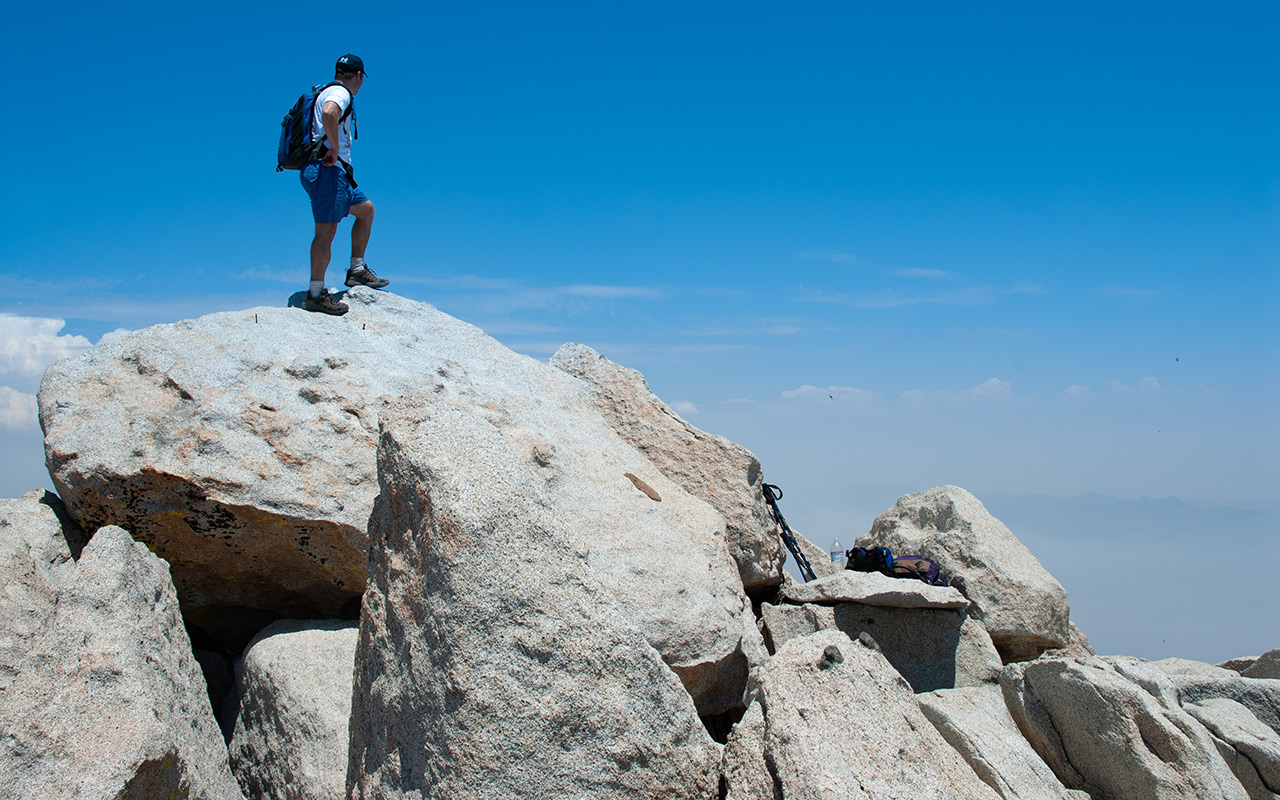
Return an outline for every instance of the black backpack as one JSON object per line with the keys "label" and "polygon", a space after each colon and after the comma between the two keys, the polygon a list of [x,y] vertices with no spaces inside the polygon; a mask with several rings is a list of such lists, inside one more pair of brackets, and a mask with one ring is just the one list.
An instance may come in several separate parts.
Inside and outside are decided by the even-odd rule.
{"label": "black backpack", "polygon": [[894,573],[892,567],[894,559],[889,549],[884,547],[862,548],[855,547],[846,552],[846,568],[857,571],[866,572],[880,572],[890,576]]}
{"label": "black backpack", "polygon": [[[324,135],[314,141],[311,134],[314,105],[317,97],[323,90],[336,85],[345,86],[338,80],[315,86],[300,96],[283,118],[278,146],[278,159],[277,172],[302,169],[309,163],[323,158],[328,146]],[[354,96],[340,119],[340,123],[354,113]]]}

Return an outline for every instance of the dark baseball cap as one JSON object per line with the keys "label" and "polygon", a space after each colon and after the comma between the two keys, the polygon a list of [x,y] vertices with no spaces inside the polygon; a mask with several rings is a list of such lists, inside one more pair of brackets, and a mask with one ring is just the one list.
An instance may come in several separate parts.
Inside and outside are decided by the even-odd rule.
{"label": "dark baseball cap", "polygon": [[352,73],[361,72],[367,74],[362,59],[356,55],[348,53],[340,57],[337,61],[335,67],[335,72],[340,73]]}

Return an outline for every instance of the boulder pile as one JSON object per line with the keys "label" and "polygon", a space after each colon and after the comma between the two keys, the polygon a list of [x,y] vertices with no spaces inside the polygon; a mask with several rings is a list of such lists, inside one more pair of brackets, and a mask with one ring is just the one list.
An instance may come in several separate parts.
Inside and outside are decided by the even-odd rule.
{"label": "boulder pile", "polygon": [[423,304],[358,286],[345,295],[352,311],[339,319],[281,307],[225,313],[129,333],[48,369],[38,396],[48,465],[56,490],[0,501],[0,727],[0,779],[14,797],[367,799],[626,798],[777,800],[796,798],[1274,798],[1280,795],[1280,683],[1275,652],[1221,666],[1097,656],[1070,619],[1066,591],[971,493],[949,486],[902,497],[857,543],[927,556],[956,578],[952,587],[823,567],[815,582],[795,582],[762,495],[762,465],[747,449],[691,426],[651,392],[643,377],[582,345],[567,344],[547,363],[516,354],[475,328]]}

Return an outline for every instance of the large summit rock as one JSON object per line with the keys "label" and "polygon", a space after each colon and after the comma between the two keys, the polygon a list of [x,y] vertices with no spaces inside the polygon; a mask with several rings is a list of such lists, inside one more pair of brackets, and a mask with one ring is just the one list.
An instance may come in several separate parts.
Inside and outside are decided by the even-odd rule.
{"label": "large summit rock", "polygon": [[[379,488],[375,473],[378,419],[386,405],[401,396],[449,406],[494,422],[558,476],[600,468],[583,453],[611,454],[610,472],[594,478],[647,502],[652,516],[685,520],[662,537],[643,538],[646,516],[613,520],[599,514],[579,534],[586,540],[623,539],[633,544],[595,549],[593,569],[630,578],[625,584],[633,612],[659,651],[697,688],[701,709],[739,704],[747,650],[762,651],[724,535],[721,515],[668,480],[604,422],[585,383],[545,363],[514,353],[478,329],[422,303],[357,286],[345,295],[352,311],[340,319],[289,308],[262,308],[218,314],[129,333],[48,369],[39,394],[49,469],[70,514],[88,528],[117,522],[169,561],[186,617],[237,649],[272,618],[355,617],[366,585],[369,517]],[[710,596],[721,619],[692,618],[682,602]],[[459,476],[483,496],[488,476]],[[732,642],[700,653],[691,640]],[[726,690],[721,677],[735,672],[736,688]],[[585,509],[596,499],[585,494],[572,499]],[[648,499],[639,485],[657,489],[658,498]],[[681,626],[698,626],[698,636],[686,636]]]}
{"label": "large summit rock", "polygon": [[725,517],[727,541],[747,591],[775,586],[781,582],[783,555],[778,529],[764,501],[762,469],[757,458],[745,448],[722,437],[703,432],[680,417],[652,392],[640,372],[614,363],[587,346],[573,343],[560,347],[549,363],[585,381],[591,388],[593,398],[610,425],[666,475],[695,496],[707,501]]}
{"label": "large summit rock", "polygon": [[886,546],[896,555],[920,554],[931,559],[960,586],[973,605],[970,613],[984,624],[1005,661],[1021,661],[1035,658],[1046,650],[1066,647],[1072,640],[1066,591],[1014,535],[969,492],[956,486],[946,486],[904,496],[875,520],[869,533],[856,540],[859,547]]}

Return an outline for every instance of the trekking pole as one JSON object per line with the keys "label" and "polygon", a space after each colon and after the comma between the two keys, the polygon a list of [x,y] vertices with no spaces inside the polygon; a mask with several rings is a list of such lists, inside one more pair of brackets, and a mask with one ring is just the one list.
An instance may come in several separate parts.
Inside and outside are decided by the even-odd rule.
{"label": "trekking pole", "polygon": [[803,577],[806,583],[817,578],[808,560],[801,550],[794,534],[786,522],[777,505],[777,500],[784,496],[779,486],[763,483],[762,488],[765,499],[770,507],[772,514],[779,526],[782,540],[795,559]]}

